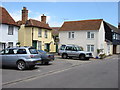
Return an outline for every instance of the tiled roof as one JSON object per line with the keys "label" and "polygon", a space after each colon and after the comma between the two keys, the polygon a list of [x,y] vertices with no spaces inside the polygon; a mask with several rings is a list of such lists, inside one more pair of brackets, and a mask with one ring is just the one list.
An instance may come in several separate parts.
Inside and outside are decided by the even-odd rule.
{"label": "tiled roof", "polygon": [[30,19],[28,20],[27,20],[25,25],[26,27],[29,26],[38,27],[47,29],[52,30],[49,26],[50,25],[43,22],[37,21],[39,20]]}
{"label": "tiled roof", "polygon": [[5,8],[1,7],[0,8],[0,23],[5,24],[13,25],[18,26],[19,26],[10,15]]}
{"label": "tiled roof", "polygon": [[99,30],[101,23],[103,20],[104,19],[95,19],[93,20],[88,20],[74,21],[70,21],[64,22],[64,23],[60,29],[58,30],[61,31],[68,31],[77,30],[75,31],[82,30]]}
{"label": "tiled roof", "polygon": [[59,34],[59,31],[60,27],[51,27],[52,29],[52,35],[56,35],[55,36]]}
{"label": "tiled roof", "polygon": [[59,30],[61,28],[59,27],[50,27],[54,30]]}

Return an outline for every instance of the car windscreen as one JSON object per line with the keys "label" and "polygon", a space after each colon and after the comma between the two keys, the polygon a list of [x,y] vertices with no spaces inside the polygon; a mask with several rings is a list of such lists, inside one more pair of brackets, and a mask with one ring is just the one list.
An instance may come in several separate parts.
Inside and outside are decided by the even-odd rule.
{"label": "car windscreen", "polygon": [[1,52],[0,50],[0,55],[4,54],[5,51],[3,49]]}
{"label": "car windscreen", "polygon": [[30,53],[33,54],[38,54],[37,50],[32,48],[29,48]]}
{"label": "car windscreen", "polygon": [[42,50],[38,50],[39,53],[45,54],[48,53]]}
{"label": "car windscreen", "polygon": [[64,50],[66,45],[62,45],[60,48],[60,50]]}

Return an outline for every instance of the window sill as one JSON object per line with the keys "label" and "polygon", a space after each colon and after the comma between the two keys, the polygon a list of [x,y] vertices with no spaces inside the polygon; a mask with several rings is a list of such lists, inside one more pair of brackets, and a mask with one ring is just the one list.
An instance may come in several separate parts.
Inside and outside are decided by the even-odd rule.
{"label": "window sill", "polygon": [[38,38],[41,38],[43,36],[38,36]]}
{"label": "window sill", "polygon": [[10,35],[14,35],[12,34],[7,34]]}
{"label": "window sill", "polygon": [[95,40],[95,38],[87,38],[87,40]]}
{"label": "window sill", "polygon": [[67,38],[70,40],[74,40],[76,38]]}

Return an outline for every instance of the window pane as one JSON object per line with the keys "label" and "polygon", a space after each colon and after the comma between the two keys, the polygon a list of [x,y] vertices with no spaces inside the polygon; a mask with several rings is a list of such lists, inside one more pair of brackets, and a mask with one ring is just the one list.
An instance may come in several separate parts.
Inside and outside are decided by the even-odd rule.
{"label": "window pane", "polygon": [[91,51],[94,52],[94,45],[91,45]]}
{"label": "window pane", "polygon": [[72,50],[72,47],[68,46],[67,45],[66,50]]}
{"label": "window pane", "polygon": [[13,42],[8,42],[8,47],[13,47]]}
{"label": "window pane", "polygon": [[17,52],[17,54],[27,54],[26,50],[24,49],[19,49]]}
{"label": "window pane", "polygon": [[37,50],[32,48],[29,48],[30,53],[33,54],[38,54]]}
{"label": "window pane", "polygon": [[94,33],[91,33],[91,38],[94,38]]}
{"label": "window pane", "polygon": [[71,38],[71,32],[68,33],[68,38]]}
{"label": "window pane", "polygon": [[113,39],[115,39],[115,33],[113,33]]}
{"label": "window pane", "polygon": [[15,54],[14,51],[14,49],[9,49],[8,55],[9,54]]}
{"label": "window pane", "polygon": [[5,52],[5,54],[15,54],[17,52],[13,49],[6,49]]}
{"label": "window pane", "polygon": [[72,32],[72,38],[74,38],[74,32]]}
{"label": "window pane", "polygon": [[45,38],[47,38],[47,30],[45,30]]}
{"label": "window pane", "polygon": [[38,37],[41,37],[42,36],[41,32],[42,34],[42,30],[40,29],[38,29]]}
{"label": "window pane", "polygon": [[90,38],[90,32],[87,32],[87,38]]}
{"label": "window pane", "polygon": [[8,35],[13,35],[13,26],[9,26],[8,29]]}
{"label": "window pane", "polygon": [[90,51],[90,45],[87,45],[87,51]]}

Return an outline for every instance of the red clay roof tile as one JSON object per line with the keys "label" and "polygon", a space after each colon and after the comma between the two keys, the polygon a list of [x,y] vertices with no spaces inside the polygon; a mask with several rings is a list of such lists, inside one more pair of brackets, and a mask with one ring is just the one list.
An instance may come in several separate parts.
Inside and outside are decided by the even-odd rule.
{"label": "red clay roof tile", "polygon": [[19,26],[10,15],[5,8],[1,7],[0,8],[0,23],[5,24],[13,25],[18,26]]}
{"label": "red clay roof tile", "polygon": [[49,26],[49,24],[44,23],[37,20],[32,19],[28,19],[30,20],[27,20],[25,26],[31,26],[43,28],[47,29],[52,30]]}
{"label": "red clay roof tile", "polygon": [[99,30],[101,23],[103,20],[104,19],[95,19],[93,20],[88,20],[74,21],[70,21],[64,22],[64,23],[60,29],[58,30],[61,31],[68,31],[77,30],[75,31],[82,30]]}

